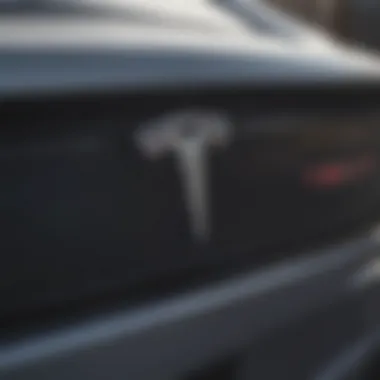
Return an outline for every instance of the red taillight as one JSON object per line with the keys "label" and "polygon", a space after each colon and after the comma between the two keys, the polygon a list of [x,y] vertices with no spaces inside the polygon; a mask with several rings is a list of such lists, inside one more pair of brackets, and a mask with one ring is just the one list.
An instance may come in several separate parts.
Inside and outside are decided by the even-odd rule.
{"label": "red taillight", "polygon": [[373,156],[366,156],[344,161],[324,163],[315,165],[306,169],[303,174],[302,180],[305,185],[323,189],[324,188],[333,188],[354,182],[359,181],[369,175],[375,168],[375,160]]}

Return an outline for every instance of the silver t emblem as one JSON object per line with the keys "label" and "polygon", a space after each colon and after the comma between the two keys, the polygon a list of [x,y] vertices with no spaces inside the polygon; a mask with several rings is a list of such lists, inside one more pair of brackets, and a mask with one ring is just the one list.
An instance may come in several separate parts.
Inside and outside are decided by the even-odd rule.
{"label": "silver t emblem", "polygon": [[223,146],[228,143],[230,135],[229,122],[223,115],[211,112],[184,112],[165,117],[143,127],[137,131],[136,140],[138,146],[145,156],[152,159],[157,159],[168,153],[172,153],[176,155],[188,212],[193,236],[195,240],[202,241],[207,240],[211,231],[209,216],[209,195],[207,165],[207,156],[209,148],[213,146]]}

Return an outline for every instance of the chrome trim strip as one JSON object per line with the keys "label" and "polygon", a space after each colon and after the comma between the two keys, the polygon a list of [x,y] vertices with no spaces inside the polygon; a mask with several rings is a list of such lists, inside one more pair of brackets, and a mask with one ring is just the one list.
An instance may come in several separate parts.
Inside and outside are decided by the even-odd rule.
{"label": "chrome trim strip", "polygon": [[95,362],[100,377],[114,371],[122,379],[132,375],[134,379],[162,378],[166,379],[230,353],[250,343],[256,335],[277,324],[285,322],[317,307],[322,307],[337,298],[359,290],[352,285],[352,279],[358,268],[367,263],[377,246],[373,239],[361,239],[337,247],[315,252],[307,257],[283,263],[211,286],[134,310],[127,309],[80,324],[72,325],[0,347],[0,377],[4,380],[8,378],[16,379],[51,378],[53,368],[55,380],[73,378],[92,370]]}
{"label": "chrome trim strip", "polygon": [[347,349],[333,361],[331,365],[321,371],[313,380],[337,380],[358,379],[362,379],[361,374],[357,372],[362,363],[373,350],[376,349],[380,342],[380,329],[377,330],[364,337],[354,345]]}

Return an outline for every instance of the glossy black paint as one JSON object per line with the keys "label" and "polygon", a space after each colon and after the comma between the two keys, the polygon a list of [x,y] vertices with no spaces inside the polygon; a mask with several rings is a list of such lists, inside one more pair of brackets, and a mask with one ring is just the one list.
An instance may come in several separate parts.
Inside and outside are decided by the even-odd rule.
{"label": "glossy black paint", "polygon": [[[36,310],[43,316],[44,310],[83,303],[97,304],[97,299],[110,298],[139,293],[140,300],[160,292],[165,288],[175,290],[208,280],[212,276],[230,275],[239,271],[262,266],[283,258],[296,257],[311,248],[330,245],[361,232],[377,221],[379,200],[377,168],[364,182],[322,192],[303,188],[300,183],[300,168],[309,162],[298,137],[309,129],[322,128],[333,119],[343,135],[349,125],[341,112],[355,105],[349,118],[351,124],[359,125],[365,118],[375,137],[366,145],[353,147],[361,153],[377,147],[377,98],[369,92],[360,97],[360,89],[354,87],[350,90],[336,88],[307,90],[294,88],[262,91],[218,91],[206,90],[185,95],[178,92],[165,95],[127,96],[58,98],[47,101],[5,103],[1,111],[4,126],[1,147],[1,171],[4,181],[0,206],[3,223],[1,238],[7,250],[7,259],[1,270],[3,304],[1,313],[9,318]],[[134,145],[133,132],[143,124],[163,114],[192,107],[218,109],[231,115],[235,138],[225,151],[209,152],[213,231],[210,241],[204,245],[195,244],[190,235],[183,195],[174,156],[153,163],[142,156]],[[264,162],[263,153],[273,158],[291,151],[293,156],[286,168],[279,166],[274,172]],[[291,118],[281,124],[284,114]],[[298,107],[302,108],[302,113],[293,113]],[[350,153],[336,151],[337,155]]]}

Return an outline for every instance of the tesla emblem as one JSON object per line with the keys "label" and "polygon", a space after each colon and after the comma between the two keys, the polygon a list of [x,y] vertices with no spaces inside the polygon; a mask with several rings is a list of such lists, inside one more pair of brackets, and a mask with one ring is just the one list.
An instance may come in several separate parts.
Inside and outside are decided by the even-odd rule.
{"label": "tesla emblem", "polygon": [[141,152],[149,159],[156,160],[167,154],[175,154],[177,162],[179,174],[182,182],[184,195],[192,234],[197,241],[206,241],[211,231],[210,219],[209,190],[207,165],[208,161],[207,157],[209,150],[213,147],[222,147],[228,144],[230,136],[230,128],[228,120],[222,114],[211,112],[184,112],[167,116],[142,126],[136,133],[136,142]]}

